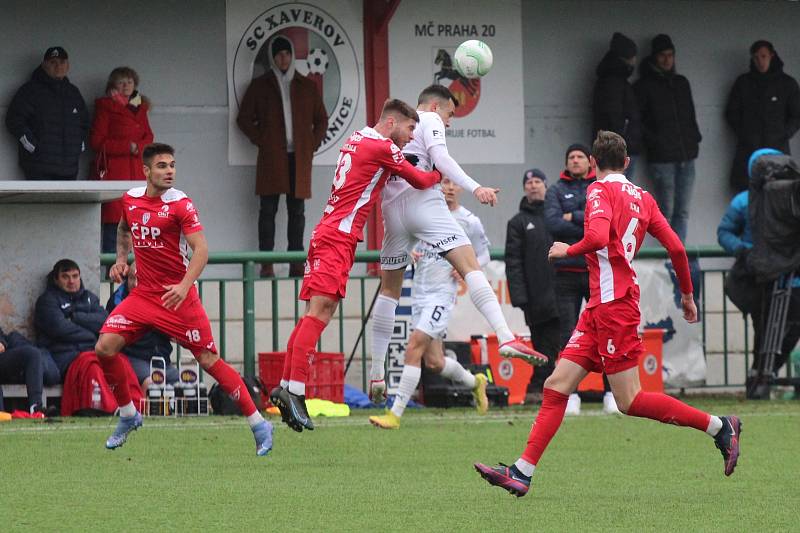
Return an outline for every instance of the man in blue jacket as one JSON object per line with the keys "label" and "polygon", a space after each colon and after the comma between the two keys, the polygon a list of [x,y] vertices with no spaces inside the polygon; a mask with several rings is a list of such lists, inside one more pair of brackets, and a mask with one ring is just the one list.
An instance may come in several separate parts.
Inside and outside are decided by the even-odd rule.
{"label": "man in blue jacket", "polygon": [[61,373],[62,379],[66,377],[69,366],[80,353],[86,351],[93,351],[98,338],[98,334],[107,316],[107,312],[100,304],[98,296],[84,288],[81,278],[79,265],[70,259],[60,259],[47,276],[47,289],[36,301],[34,323],[39,345],[51,353]]}
{"label": "man in blue jacket", "polygon": [[[33,345],[28,339],[18,332],[12,331],[6,334],[0,328],[0,383],[25,383],[27,390],[28,407],[31,413],[42,412],[52,417],[58,412],[53,409],[46,411],[42,403],[42,393],[44,385],[55,385],[59,383],[60,376],[49,354]],[[0,411],[5,410],[2,393],[0,389]]]}
{"label": "man in blue jacket", "polygon": [[47,49],[41,65],[34,70],[30,80],[18,90],[8,108],[5,125],[18,144],[19,162],[27,180],[73,180],[77,178],[80,154],[84,151],[89,127],[89,116],[84,100],[79,90],[66,76],[70,67],[68,55],[64,48],[58,46]]}
{"label": "man in blue jacket", "polygon": [[[749,205],[749,191],[745,190],[734,196],[717,229],[718,243],[730,254],[736,256],[738,265],[733,268],[726,283],[726,292],[731,290],[750,295],[744,308],[740,307],[741,312],[751,314],[754,332],[752,365],[747,378],[747,398],[752,399],[769,398],[769,389],[755,386],[754,380],[761,365],[759,349],[764,337],[764,321],[769,312],[769,302],[764,300],[769,297],[770,283],[765,286],[757,283],[754,276],[746,271],[746,257],[753,246],[753,242],[748,211]],[[800,277],[795,277],[786,322],[786,327],[780,353],[776,355],[771,371],[776,374],[786,361],[800,338]],[[755,160],[762,155],[780,155],[780,151],[772,149],[762,149],[753,153],[748,164],[748,172],[752,170]],[[739,287],[730,287],[731,283],[739,284]]]}
{"label": "man in blue jacket", "polygon": [[[590,184],[595,181],[595,170],[591,167],[589,159],[590,153],[589,148],[582,144],[576,143],[568,147],[565,154],[566,168],[561,172],[559,181],[548,188],[545,199],[545,222],[553,240],[573,244],[581,240],[584,234],[584,210],[586,203],[586,192]],[[560,328],[560,349],[564,348],[573,333],[581,308],[582,300],[589,300],[589,279],[588,268],[582,255],[578,257],[561,259],[555,262],[555,282]],[[608,383],[604,375],[604,410],[608,413],[617,413],[618,409]],[[566,414],[575,415],[580,414],[580,397],[574,392],[569,398]]]}

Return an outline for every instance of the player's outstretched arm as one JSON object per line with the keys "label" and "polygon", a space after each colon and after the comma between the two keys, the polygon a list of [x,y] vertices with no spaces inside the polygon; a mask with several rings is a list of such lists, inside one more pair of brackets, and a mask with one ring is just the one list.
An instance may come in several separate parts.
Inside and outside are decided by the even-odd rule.
{"label": "player's outstretched arm", "polygon": [[693,297],[693,286],[685,247],[658,208],[654,205],[653,213],[647,232],[654,236],[664,247],[667,251],[678,279],[681,295],[681,302],[684,313],[684,318],[691,323],[697,321],[697,309]]}
{"label": "player's outstretched arm", "polygon": [[118,223],[117,232],[116,261],[109,271],[109,275],[114,282],[121,283],[123,278],[129,274],[128,255],[132,247],[132,236],[131,231],[123,215]]}
{"label": "player's outstretched arm", "polygon": [[467,175],[460,165],[449,154],[446,145],[442,144],[437,144],[429,148],[429,154],[434,165],[443,175],[447,176],[458,185],[469,191],[483,204],[496,205],[498,189],[483,187],[477,182]]}
{"label": "player's outstretched arm", "polygon": [[596,217],[591,219],[585,230],[583,239],[565,249],[565,256],[574,257],[597,251],[607,246],[609,241],[610,221],[608,218]]}
{"label": "player's outstretched arm", "polygon": [[398,175],[404,179],[416,189],[425,189],[430,187],[437,183],[441,180],[441,174],[437,169],[429,172],[421,171],[404,159],[391,170],[394,174]]}
{"label": "player's outstretched arm", "polygon": [[193,252],[186,273],[180,283],[175,285],[163,285],[167,291],[162,296],[162,302],[165,307],[169,309],[177,309],[185,299],[190,289],[193,284],[201,274],[208,261],[208,248],[207,241],[202,231],[198,231],[184,235],[187,243]]}

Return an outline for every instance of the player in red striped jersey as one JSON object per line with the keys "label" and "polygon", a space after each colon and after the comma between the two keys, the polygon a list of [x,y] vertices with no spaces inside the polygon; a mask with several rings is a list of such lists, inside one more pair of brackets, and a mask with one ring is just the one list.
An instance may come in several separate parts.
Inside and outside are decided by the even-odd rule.
{"label": "player in red striped jersey", "polygon": [[623,173],[629,162],[623,137],[611,132],[600,131],[593,145],[592,163],[597,169],[597,180],[587,191],[584,239],[570,246],[560,242],[554,243],[549,253],[550,260],[585,254],[590,274],[590,297],[571,338],[562,352],[554,373],[545,381],[543,401],[522,456],[512,466],[500,465],[493,468],[477,462],[474,467],[488,482],[519,496],[526,494],[536,465],[563,420],[568,396],[590,371],[606,372],[619,409],[627,415],[652,419],[665,423],[691,427],[710,434],[723,455],[725,476],[732,475],[738,459],[741,423],[737,416],[718,417],[698,410],[668,395],[641,391],[638,373],[638,360],[644,349],[637,331],[640,321],[638,280],[631,263],[646,233],[653,235],[667,249],[679,281],[684,318],[690,323],[697,321],[697,309],[692,296],[692,286],[686,251],[650,194],[627,180]]}
{"label": "player in red striped jersey", "polygon": [[297,431],[315,428],[305,408],[305,385],[316,345],[337,307],[340,299],[345,297],[346,286],[353,263],[357,243],[363,239],[363,227],[389,176],[394,175],[400,176],[416,188],[428,188],[442,179],[438,171],[425,172],[417,169],[404,158],[401,149],[412,139],[419,117],[415,110],[400,100],[386,100],[378,124],[353,133],[341,148],[328,201],[321,219],[312,234],[300,298],[307,302],[305,315],[300,319],[289,338],[281,383],[270,392],[271,401],[280,408],[284,422]]}

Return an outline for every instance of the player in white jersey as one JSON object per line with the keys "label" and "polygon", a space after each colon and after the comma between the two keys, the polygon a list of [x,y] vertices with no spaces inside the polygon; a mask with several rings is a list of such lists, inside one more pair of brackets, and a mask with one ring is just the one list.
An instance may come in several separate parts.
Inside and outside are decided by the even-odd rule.
{"label": "player in white jersey", "polygon": [[[421,375],[421,359],[425,362],[426,367],[457,383],[471,388],[479,414],[485,414],[488,409],[488,399],[486,395],[487,377],[483,374],[473,374],[465,369],[455,360],[444,356],[443,342],[450,315],[455,304],[458,286],[458,274],[437,248],[421,240],[412,253],[416,259],[412,292],[412,318],[413,330],[406,348],[404,365],[396,397],[391,409],[384,415],[369,417],[370,423],[384,429],[397,429],[407,403],[417,386]],[[477,254],[479,264],[483,267],[490,261],[489,242],[480,219],[458,203],[458,196],[462,189],[448,178],[442,178],[441,187],[450,213],[464,231]]]}
{"label": "player in white jersey", "polygon": [[[386,354],[394,326],[394,316],[402,288],[403,273],[410,260],[410,252],[418,241],[425,242],[438,251],[456,270],[466,282],[472,301],[497,334],[500,345],[500,354],[507,357],[518,357],[536,365],[547,363],[547,357],[531,349],[516,339],[507,324],[495,295],[479,265],[475,252],[463,229],[450,214],[440,188],[417,192],[407,187],[403,181],[391,177],[383,191],[382,206],[384,221],[384,239],[381,252],[381,289],[372,311],[372,363],[370,375],[370,397],[375,403],[385,400],[384,366]],[[435,167],[458,185],[469,191],[483,204],[496,205],[498,189],[483,187],[467,175],[448,153],[445,138],[445,129],[449,125],[458,102],[449,90],[441,85],[431,85],[420,93],[417,110],[420,120],[414,132],[414,138],[404,149],[405,157],[423,171]]]}

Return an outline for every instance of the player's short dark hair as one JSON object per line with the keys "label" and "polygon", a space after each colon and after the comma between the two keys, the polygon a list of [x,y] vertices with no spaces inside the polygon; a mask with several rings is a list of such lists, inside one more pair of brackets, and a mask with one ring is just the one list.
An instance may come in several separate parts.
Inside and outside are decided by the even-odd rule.
{"label": "player's short dark hair", "polygon": [[592,147],[592,155],[596,161],[598,170],[623,170],[625,165],[625,159],[627,156],[627,150],[626,143],[623,137],[616,133],[610,131],[600,130],[597,135]]}
{"label": "player's short dark hair", "polygon": [[61,273],[76,270],[80,273],[80,268],[78,264],[73,260],[67,258],[63,258],[56,262],[48,276],[51,281],[55,281]]}
{"label": "player's short dark hair", "polygon": [[426,103],[432,99],[451,100],[457,108],[459,104],[458,100],[448,88],[439,84],[433,84],[423,89],[418,98],[418,105]]}
{"label": "player's short dark hair", "polygon": [[384,118],[387,114],[398,114],[407,118],[414,120],[415,122],[419,122],[419,117],[417,112],[411,106],[399,99],[387,99],[384,103],[380,118]]}
{"label": "player's short dark hair", "polygon": [[175,150],[172,146],[162,143],[150,143],[144,149],[142,155],[143,163],[149,167],[151,164],[154,157],[158,155],[167,154],[174,156]]}

